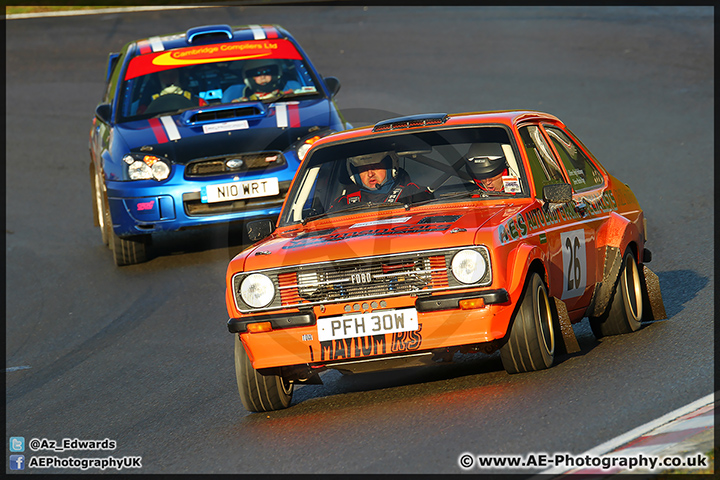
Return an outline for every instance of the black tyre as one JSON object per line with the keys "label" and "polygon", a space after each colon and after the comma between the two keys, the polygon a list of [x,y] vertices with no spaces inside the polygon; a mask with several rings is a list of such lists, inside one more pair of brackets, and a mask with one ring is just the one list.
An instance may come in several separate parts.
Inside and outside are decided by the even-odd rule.
{"label": "black tyre", "polygon": [[276,375],[261,375],[253,367],[242,343],[236,333],[235,338],[235,365],[238,388],[243,406],[250,412],[265,412],[287,408],[291,402],[293,391],[293,384]]}
{"label": "black tyre", "polygon": [[539,274],[533,272],[527,281],[520,305],[513,319],[510,334],[507,342],[500,350],[503,366],[507,372],[512,374],[545,369],[553,365],[555,353],[555,327],[558,323],[554,316],[554,310],[551,306],[545,285]]}
{"label": "black tyre", "polygon": [[109,211],[107,201],[102,182],[99,175],[95,173],[95,169],[91,163],[90,171],[93,195],[94,224],[100,228],[102,240],[105,245],[109,247],[110,229],[111,227]]}
{"label": "black tyre", "polygon": [[637,262],[632,251],[628,249],[624,256],[623,261],[609,307],[602,316],[590,318],[591,329],[597,338],[634,332],[640,328],[643,314],[645,296],[643,282]]}
{"label": "black tyre", "polygon": [[127,237],[118,237],[110,227],[109,232],[114,261],[117,266],[123,266],[141,263],[147,261],[147,246],[150,240],[150,235],[139,235]]}

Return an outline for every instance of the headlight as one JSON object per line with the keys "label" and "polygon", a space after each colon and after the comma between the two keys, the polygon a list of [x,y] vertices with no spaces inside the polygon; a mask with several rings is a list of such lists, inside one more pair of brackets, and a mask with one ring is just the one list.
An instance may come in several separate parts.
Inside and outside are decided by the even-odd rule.
{"label": "headlight", "polygon": [[170,166],[163,160],[158,157],[150,155],[127,155],[122,159],[128,166],[128,177],[132,180],[137,180],[154,179],[159,181],[168,178],[170,171]]}
{"label": "headlight", "polygon": [[310,148],[316,141],[320,140],[321,136],[317,135],[307,139],[297,148],[297,152],[299,160],[302,161]]}
{"label": "headlight", "polygon": [[487,268],[487,263],[481,254],[474,250],[462,250],[455,254],[451,262],[452,272],[456,279],[462,283],[467,284],[471,284],[476,283],[482,279],[486,272]]}
{"label": "headlight", "polygon": [[254,273],[246,277],[241,283],[240,292],[242,299],[249,307],[258,308],[264,307],[271,303],[275,294],[275,288],[271,279],[263,274]]}

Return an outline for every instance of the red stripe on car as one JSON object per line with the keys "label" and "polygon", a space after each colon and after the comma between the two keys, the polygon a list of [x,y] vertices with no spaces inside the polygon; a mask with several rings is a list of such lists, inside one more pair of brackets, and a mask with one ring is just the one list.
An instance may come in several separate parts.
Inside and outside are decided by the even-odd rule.
{"label": "red stripe on car", "polygon": [[279,34],[276,28],[272,26],[264,26],[263,28],[268,39],[272,39],[279,38]]}
{"label": "red stripe on car", "polygon": [[151,53],[152,50],[150,44],[148,40],[143,40],[138,42],[138,47],[141,55],[149,53]]}
{"label": "red stripe on car", "polygon": [[164,143],[168,142],[168,138],[163,126],[161,122],[158,118],[152,118],[148,120],[152,130],[156,138],[158,143]]}
{"label": "red stripe on car", "polygon": [[289,124],[290,128],[300,127],[301,125],[299,111],[299,104],[295,103],[289,103],[287,106],[287,112]]}

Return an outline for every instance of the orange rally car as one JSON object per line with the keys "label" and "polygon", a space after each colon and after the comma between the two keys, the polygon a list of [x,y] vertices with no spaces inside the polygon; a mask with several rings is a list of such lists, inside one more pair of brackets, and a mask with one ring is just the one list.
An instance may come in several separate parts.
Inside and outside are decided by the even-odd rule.
{"label": "orange rally car", "polygon": [[246,410],[267,411],[289,407],[294,383],[322,383],[318,373],[328,368],[355,373],[449,361],[457,353],[500,351],[502,364],[510,374],[549,368],[558,354],[579,350],[571,325],[587,317],[597,337],[639,330],[642,321],[666,318],[657,277],[644,265],[651,260],[643,212],[630,188],[609,174],[557,117],[531,110],[478,113],[417,115],[381,121],[375,125],[334,134],[317,141],[307,153],[295,177],[276,226],[266,220],[248,223],[250,239],[260,240],[229,262],[226,295],[229,331],[235,335],[235,365],[239,392]]}

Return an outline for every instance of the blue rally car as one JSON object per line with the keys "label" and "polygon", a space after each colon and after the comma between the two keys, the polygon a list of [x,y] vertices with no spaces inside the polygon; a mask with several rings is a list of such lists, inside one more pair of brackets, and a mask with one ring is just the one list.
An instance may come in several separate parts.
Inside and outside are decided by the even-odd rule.
{"label": "blue rally car", "polygon": [[183,33],[153,37],[128,43],[120,53],[110,53],[104,98],[97,107],[90,134],[90,176],[93,194],[95,224],[100,227],[104,243],[110,247],[117,266],[145,262],[152,233],[227,222],[277,217],[300,160],[313,142],[332,132],[349,128],[333,100],[341,85],[335,77],[321,77],[295,39],[279,25],[240,26],[214,25],[193,28]]}

